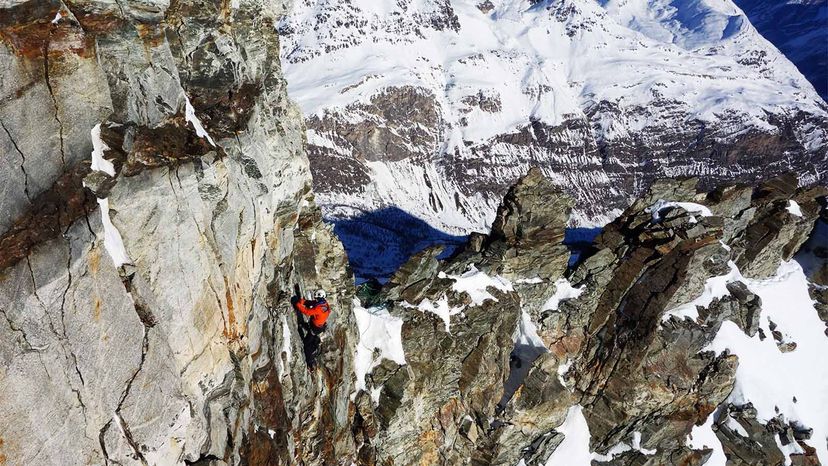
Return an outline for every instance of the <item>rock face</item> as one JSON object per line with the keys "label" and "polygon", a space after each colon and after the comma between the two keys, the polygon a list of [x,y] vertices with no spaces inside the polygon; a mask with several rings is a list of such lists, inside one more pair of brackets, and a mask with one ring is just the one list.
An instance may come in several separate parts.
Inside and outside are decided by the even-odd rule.
{"label": "rock face", "polygon": [[[352,312],[352,278],[341,247],[313,204],[301,116],[287,97],[279,62],[279,41],[274,25],[285,11],[284,1],[178,1],[117,2],[89,1],[13,1],[0,4],[0,176],[0,361],[0,464],[290,464],[298,459],[308,464],[328,464],[354,455],[351,432],[352,352],[356,335]],[[289,300],[296,282],[306,289],[327,288],[334,311],[322,344],[321,371],[308,373]]]}
{"label": "rock face", "polygon": [[[368,375],[366,391],[357,395],[363,452],[378,464],[542,464],[552,455],[549,464],[704,464],[781,464],[789,454],[793,461],[818,462],[815,443],[807,442],[808,426],[783,414],[764,419],[735,392],[741,355],[709,351],[724,325],[734,324],[745,339],[764,340],[768,324],[776,335],[776,325],[766,317],[762,299],[752,289],[775,275],[780,264],[790,259],[808,237],[821,210],[817,199],[824,198],[825,190],[797,189],[795,180],[785,175],[755,187],[734,185],[698,192],[696,179],[659,181],[603,231],[590,255],[567,268],[568,253],[559,243],[573,202],[535,169],[510,189],[498,211],[491,235],[472,235],[466,247],[440,262],[440,248],[428,249],[413,257],[371,301],[381,303],[403,322],[400,336],[407,364],[401,365],[377,356],[376,369]],[[553,459],[557,448],[572,453],[564,428],[575,413],[589,427],[582,447],[590,456],[586,461],[575,457]],[[705,430],[719,443],[688,441]],[[741,428],[728,419],[728,412],[738,417]],[[508,372],[504,365],[512,349]]]}

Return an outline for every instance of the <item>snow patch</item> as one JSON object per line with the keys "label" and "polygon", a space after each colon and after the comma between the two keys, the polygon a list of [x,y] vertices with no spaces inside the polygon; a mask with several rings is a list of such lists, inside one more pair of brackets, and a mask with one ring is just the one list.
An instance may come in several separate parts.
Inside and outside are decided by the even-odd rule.
{"label": "snow patch", "polygon": [[513,340],[515,344],[515,352],[517,356],[526,361],[532,361],[541,354],[548,351],[546,346],[538,334],[536,325],[532,320],[531,316],[526,310],[522,310],[521,318],[513,336]]}
{"label": "snow patch", "polygon": [[215,147],[216,145],[213,140],[207,132],[198,118],[195,113],[195,110],[186,94],[184,94],[185,104],[185,117],[186,121],[190,123],[193,127],[198,137],[206,138],[211,145]]}
{"label": "snow patch", "polygon": [[515,283],[520,284],[538,284],[543,283],[543,279],[542,279],[538,277],[536,277],[529,279],[523,278],[516,280]]}
{"label": "snow patch", "polygon": [[792,200],[789,200],[788,206],[786,208],[787,211],[793,215],[799,217],[803,217],[803,215],[801,209],[799,205],[796,201]]}
{"label": "snow patch", "polygon": [[571,283],[565,278],[560,278],[555,283],[555,292],[546,302],[542,307],[542,311],[557,311],[561,301],[578,298],[584,292],[584,286],[576,288],[572,287]]}
{"label": "snow patch", "polygon": [[[652,214],[652,220],[654,224],[662,220],[661,212],[669,208],[681,208],[692,214],[698,214],[705,218],[713,215],[712,211],[707,207],[697,203],[668,201],[660,199],[649,207],[645,209],[645,212]],[[691,222],[695,223],[697,221],[694,216],[691,216]]]}
{"label": "snow patch", "polygon": [[727,427],[741,436],[746,438],[750,437],[748,433],[741,424],[732,417],[728,417],[726,423]]}
{"label": "snow patch", "polygon": [[572,359],[568,359],[568,360],[558,366],[557,373],[558,379],[563,386],[568,387],[568,386],[564,377],[569,370],[571,366],[573,361]]}
{"label": "snow patch", "polygon": [[653,455],[658,451],[655,449],[646,449],[641,446],[641,433],[637,431],[633,432],[632,449],[640,452],[646,455]]}
{"label": "snow patch", "polygon": [[590,437],[589,427],[584,416],[580,405],[576,405],[569,408],[566,418],[562,424],[554,430],[564,435],[564,439],[546,461],[545,466],[558,466],[587,465],[591,464],[593,457],[589,447]]}
{"label": "snow patch", "polygon": [[101,218],[104,231],[104,244],[105,248],[112,259],[115,267],[119,267],[125,264],[131,264],[132,262],[125,249],[122,238],[116,227],[112,224],[109,211],[109,203],[108,199],[97,199],[101,214]]}
{"label": "snow patch", "polygon": [[[116,267],[132,263],[125,249],[120,233],[111,221],[109,207],[109,200],[97,198],[97,202],[101,213],[101,220],[104,231],[104,246]],[[91,169],[104,172],[111,176],[115,176],[114,166],[103,157],[105,151],[110,149],[100,137],[101,132],[100,123],[91,128],[90,134],[93,145]]]}
{"label": "snow patch", "polygon": [[726,284],[739,281],[745,282],[746,280],[741,274],[733,261],[729,261],[728,264],[730,270],[727,274],[710,278],[705,282],[704,289],[701,295],[688,303],[676,307],[665,312],[662,318],[662,322],[669,320],[672,317],[682,318],[694,320],[698,319],[698,307],[708,307],[714,299],[721,298],[730,294]]}
{"label": "snow patch", "polygon": [[452,307],[448,305],[448,297],[444,296],[435,302],[433,302],[427,298],[420,302],[417,306],[413,306],[407,303],[402,303],[403,306],[417,309],[423,312],[427,312],[435,314],[443,320],[445,325],[445,331],[450,334],[450,326],[451,316],[461,314],[465,306]]}
{"label": "snow patch", "polygon": [[110,176],[115,176],[115,172],[114,165],[103,157],[105,151],[110,149],[101,138],[101,130],[100,123],[97,123],[90,132],[93,145],[91,168],[94,171],[101,171],[106,173]]}
{"label": "snow patch", "polygon": [[456,281],[452,286],[453,291],[469,294],[475,306],[481,305],[487,300],[498,300],[486,290],[491,287],[504,292],[514,290],[511,282],[499,276],[491,277],[485,273],[479,270],[472,264],[467,271],[459,276],[445,274],[444,272],[440,272],[439,278],[449,278]]}
{"label": "snow patch", "polygon": [[[365,377],[384,359],[389,359],[401,365],[406,364],[401,337],[401,331],[403,320],[398,317],[392,316],[384,306],[371,307],[366,309],[361,304],[358,299],[354,298],[353,307],[358,329],[360,336],[356,351],[354,364],[356,379],[355,391],[366,390]],[[374,359],[374,350],[379,350],[379,357]]]}
{"label": "snow patch", "polygon": [[712,430],[712,426],[715,420],[715,411],[708,416],[704,424],[700,426],[694,426],[691,431],[688,437],[686,445],[693,449],[703,449],[707,448],[712,449],[712,454],[704,465],[717,466],[722,466],[726,464],[726,457],[721,443],[716,435]]}
{"label": "snow patch", "polygon": [[[732,322],[726,320],[712,343],[705,349],[719,353],[726,350],[739,357],[735,386],[728,401],[739,406],[749,402],[756,408],[758,419],[764,423],[781,413],[787,422],[794,421],[813,429],[813,437],[805,442],[815,448],[820,462],[828,464],[828,447],[825,440],[828,436],[828,365],[824,363],[828,348],[828,339],[824,333],[824,323],[820,320],[808,291],[808,281],[800,265],[793,260],[781,264],[775,276],[764,280],[744,280],[750,290],[762,299],[760,326],[767,337],[762,341],[758,334],[751,339]],[[786,353],[780,351],[771,335],[769,319],[777,325],[777,330],[790,337],[797,345],[796,350]]]}
{"label": "snow patch", "polygon": [[655,450],[642,449],[640,445],[641,437],[640,432],[634,432],[632,444],[620,443],[612,447],[605,455],[591,452],[589,445],[591,436],[588,425],[580,405],[576,405],[569,408],[566,418],[562,424],[554,430],[564,435],[564,439],[546,461],[545,466],[591,465],[593,460],[600,462],[610,461],[617,455],[630,450],[636,450],[646,455],[654,454]]}

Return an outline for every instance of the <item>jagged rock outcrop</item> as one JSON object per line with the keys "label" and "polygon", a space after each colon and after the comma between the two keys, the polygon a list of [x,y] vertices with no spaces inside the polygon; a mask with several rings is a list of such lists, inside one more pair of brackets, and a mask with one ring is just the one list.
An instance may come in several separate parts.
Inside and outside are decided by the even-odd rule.
{"label": "jagged rock outcrop", "polygon": [[[801,248],[820,213],[824,190],[797,189],[794,177],[784,176],[757,186],[726,186],[707,193],[697,191],[697,179],[661,180],[601,232],[590,255],[567,269],[568,252],[560,245],[572,202],[534,169],[509,190],[490,235],[473,235],[466,247],[441,262],[440,248],[426,249],[401,268],[372,302],[382,302],[403,321],[401,337],[408,365],[384,362],[369,379],[383,391],[372,403],[364,391],[358,403],[373,461],[384,464],[543,464],[567,438],[557,430],[579,405],[587,426],[593,464],[700,464],[717,455],[710,445],[692,447],[686,440],[714,415],[713,429],[724,444],[722,459],[773,464],[784,455],[772,441],[808,428],[779,421],[753,421],[769,438],[756,439],[758,447],[732,438],[723,409],[749,409],[748,405],[727,404],[736,380],[739,357],[726,352],[718,354],[708,349],[728,320],[748,337],[763,338],[762,300],[748,285],[751,276],[765,279]],[[537,321],[537,344],[545,345],[529,357],[520,349],[535,327]],[[508,373],[496,363],[505,361],[503,342],[511,334],[514,347]],[[816,461],[815,449],[803,442],[793,461]],[[722,288],[705,299],[713,285]],[[477,385],[472,392],[465,383]]]}
{"label": "jagged rock outcrop", "polygon": [[[0,391],[0,464],[330,464],[353,457],[352,414],[354,324],[352,312],[353,282],[343,249],[313,204],[301,115],[287,97],[279,61],[279,39],[274,26],[288,5],[280,0],[114,2],[91,0],[10,1],[0,5],[0,154],[0,280]],[[307,290],[326,287],[334,310],[319,356],[324,369],[308,373],[289,298],[297,282]]]}

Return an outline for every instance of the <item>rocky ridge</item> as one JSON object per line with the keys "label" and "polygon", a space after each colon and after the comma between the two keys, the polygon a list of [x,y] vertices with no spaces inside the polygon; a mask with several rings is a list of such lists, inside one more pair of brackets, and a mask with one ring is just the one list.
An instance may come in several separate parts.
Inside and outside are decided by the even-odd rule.
{"label": "rocky ridge", "polygon": [[[751,288],[776,275],[780,264],[790,260],[807,238],[822,208],[817,201],[826,191],[798,189],[795,177],[784,176],[756,187],[731,185],[697,193],[697,179],[666,180],[658,182],[600,234],[590,255],[567,269],[568,252],[560,243],[573,201],[534,169],[508,192],[489,235],[473,236],[466,248],[445,261],[438,261],[439,248],[425,250],[403,266],[371,301],[402,320],[400,335],[407,365],[384,360],[367,378],[367,390],[356,396],[363,434],[362,450],[375,455],[378,464],[581,464],[563,444],[568,435],[559,430],[579,416],[588,427],[586,453],[595,464],[725,464],[781,464],[788,454],[795,464],[817,464],[825,453],[819,437],[799,420],[780,414],[762,420],[750,403],[735,396],[740,355],[709,350],[725,321],[735,323],[746,338],[769,339],[762,300]],[[724,291],[697,305],[712,277],[725,277]],[[722,447],[690,442],[706,424]],[[559,447],[567,456],[546,461]],[[690,303],[696,316],[679,312]],[[795,203],[796,215],[787,208]]]}

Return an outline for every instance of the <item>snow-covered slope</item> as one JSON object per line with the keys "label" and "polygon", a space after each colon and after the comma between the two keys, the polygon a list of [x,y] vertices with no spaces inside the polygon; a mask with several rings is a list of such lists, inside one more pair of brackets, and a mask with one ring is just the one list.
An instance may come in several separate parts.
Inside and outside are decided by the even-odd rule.
{"label": "snow-covered slope", "polygon": [[283,60],[290,93],[306,112],[310,156],[319,200],[328,217],[357,217],[366,211],[395,206],[451,234],[486,229],[505,187],[534,164],[579,199],[573,223],[583,225],[604,223],[657,176],[700,175],[708,181],[755,178],[790,169],[798,172],[805,183],[826,179],[826,107],[809,82],[760,34],[730,0],[543,0],[297,0],[292,14],[281,23]]}
{"label": "snow-covered slope", "polygon": [[736,4],[742,9],[759,32],[769,40],[795,64],[803,74],[814,86],[824,99],[828,99],[828,0],[735,0]]}

